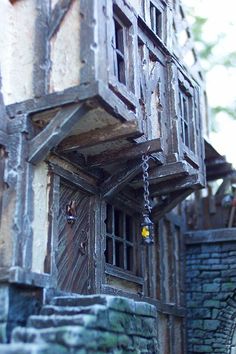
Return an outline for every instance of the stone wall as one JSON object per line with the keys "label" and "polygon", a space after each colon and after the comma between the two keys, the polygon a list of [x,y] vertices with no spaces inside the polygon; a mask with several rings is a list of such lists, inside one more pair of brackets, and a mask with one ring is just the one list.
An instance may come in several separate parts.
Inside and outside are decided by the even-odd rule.
{"label": "stone wall", "polygon": [[234,294],[236,287],[236,232],[233,228],[230,234],[228,230],[208,231],[203,235],[204,232],[197,232],[186,236],[186,276],[187,302],[188,354],[197,353],[231,353],[231,346],[235,327],[234,322],[236,314],[236,304]]}
{"label": "stone wall", "polygon": [[27,320],[30,315],[34,314],[38,314],[41,306],[42,300],[42,296],[41,291],[34,287],[29,288],[12,284],[12,285],[2,283],[0,286],[0,343],[5,343],[9,340],[12,329],[17,326],[22,326],[26,325]]}
{"label": "stone wall", "polygon": [[0,354],[14,353],[29,354],[37,353],[52,354],[86,354],[112,353],[117,354],[139,354],[143,353],[152,354],[158,353],[157,334],[157,323],[156,310],[155,306],[142,302],[136,302],[130,299],[119,297],[100,295],[92,296],[58,297],[53,299],[49,305],[43,307],[41,315],[35,316],[31,316],[28,321],[27,327],[18,327],[13,332],[12,339],[12,343],[7,345],[0,345]]}

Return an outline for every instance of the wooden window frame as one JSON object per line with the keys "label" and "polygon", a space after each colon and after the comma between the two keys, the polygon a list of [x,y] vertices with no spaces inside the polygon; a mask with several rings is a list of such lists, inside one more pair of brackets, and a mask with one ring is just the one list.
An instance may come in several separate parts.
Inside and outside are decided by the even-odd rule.
{"label": "wooden window frame", "polygon": [[[198,102],[196,102],[195,88],[191,81],[185,77],[179,70],[178,75],[178,88],[177,107],[179,126],[179,137],[182,155],[194,168],[199,168],[199,161],[198,150],[197,132],[196,128],[198,124],[196,121],[196,114],[197,106]],[[185,112],[184,114],[183,100],[186,99],[187,105],[185,108]],[[182,106],[182,112],[180,111]]]}
{"label": "wooden window frame", "polygon": [[127,74],[127,64],[126,59],[127,61],[126,48],[127,45],[126,40],[126,32],[127,30],[125,26],[116,14],[114,13],[113,17],[114,25],[114,43],[112,43],[114,52],[114,73],[120,83],[126,85],[128,79]]}
{"label": "wooden window frame", "polygon": [[[107,9],[109,16],[109,20],[106,27],[107,36],[108,76],[108,86],[130,109],[134,111],[138,105],[138,101],[136,96],[137,92],[137,74],[135,57],[137,48],[135,37],[137,23],[137,19],[134,12],[126,6],[124,0],[113,0],[107,5]],[[120,30],[120,43],[117,44],[118,36],[114,33]],[[119,66],[122,67],[123,72],[118,70]]]}
{"label": "wooden window frame", "polygon": [[156,5],[153,1],[150,1],[150,23],[152,31],[160,38],[162,39],[163,35],[163,12],[161,8]]}
{"label": "wooden window frame", "polygon": [[[141,240],[138,239],[137,235],[140,223],[138,218],[130,212],[125,208],[119,208],[121,207],[114,204],[108,203],[106,204],[105,233],[105,250],[104,254],[105,268],[105,274],[119,279],[134,283],[142,287],[144,283],[142,271],[142,257]],[[114,211],[120,212],[123,216],[123,222],[122,229],[124,233],[126,226],[126,219],[128,216],[131,220],[132,228],[132,239],[128,240],[126,234],[118,237],[115,233],[115,226]],[[123,258],[124,260],[123,267],[117,265],[116,258],[116,242],[123,242]],[[133,263],[132,269],[128,266],[127,261],[127,247],[133,247],[132,263]],[[110,258],[110,262],[107,262],[107,256],[106,252],[108,239],[111,240],[112,248],[112,257]],[[107,211],[110,206],[112,213],[112,225],[110,230],[107,229]]]}
{"label": "wooden window frame", "polygon": [[181,136],[183,144],[189,148],[190,148],[191,139],[190,138],[190,123],[193,101],[192,103],[192,98],[182,85],[180,83],[179,88],[179,113],[181,129]]}

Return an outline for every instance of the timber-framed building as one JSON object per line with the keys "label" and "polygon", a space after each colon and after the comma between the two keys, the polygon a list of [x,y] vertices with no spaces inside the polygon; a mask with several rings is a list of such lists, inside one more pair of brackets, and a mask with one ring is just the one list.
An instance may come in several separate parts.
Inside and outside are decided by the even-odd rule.
{"label": "timber-framed building", "polygon": [[[129,353],[143,353],[180,354],[187,353],[186,335],[185,242],[186,227],[197,228],[186,216],[182,202],[196,190],[206,187],[206,178],[215,179],[231,173],[231,168],[207,141],[208,125],[204,81],[182,5],[176,0],[5,0],[0,6],[0,11],[3,18],[0,49],[1,76],[0,127],[0,300],[3,304],[3,314],[0,318],[1,340],[6,343],[14,326],[24,325],[30,315],[37,315],[43,305],[46,318],[50,315],[49,302],[66,307],[71,302],[79,308],[87,298],[90,306],[97,299],[99,305],[124,296],[138,308],[132,315],[148,317],[155,328],[155,336],[147,325],[148,337],[139,333],[126,335],[134,342],[125,344],[118,342],[111,347],[104,346],[86,350],[81,343],[71,347],[71,353]],[[154,243],[150,245],[143,244],[140,229],[144,206],[142,156],[147,156],[148,167],[149,199],[151,206],[150,218],[154,224]],[[30,325],[36,328],[60,327],[60,322],[67,326],[62,318],[53,323],[31,318]],[[15,341],[30,342],[30,337],[15,330]],[[138,307],[141,302],[152,305],[146,312]],[[61,348],[50,351],[44,353],[64,353]],[[36,335],[30,350],[38,344]],[[188,234],[187,239],[190,245],[192,235]],[[2,353],[8,353],[7,345]],[[133,336],[138,338],[135,346]],[[113,328],[118,337],[119,330]]]}

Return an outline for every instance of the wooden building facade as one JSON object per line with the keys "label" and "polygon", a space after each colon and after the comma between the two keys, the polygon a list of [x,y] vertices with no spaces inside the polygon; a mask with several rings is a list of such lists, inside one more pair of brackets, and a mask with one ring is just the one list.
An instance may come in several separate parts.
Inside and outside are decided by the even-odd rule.
{"label": "wooden building facade", "polygon": [[[18,291],[22,287],[40,293],[116,294],[156,304],[160,326],[159,330],[161,353],[185,353],[184,247],[183,239],[184,217],[180,203],[195,190],[205,186],[204,144],[203,136],[206,132],[206,116],[204,83],[182,6],[177,0],[168,0],[20,0],[2,2],[0,10],[4,17],[0,55],[1,67],[0,178],[0,256],[1,283]],[[155,225],[154,245],[142,244],[140,229],[144,204],[143,189],[142,156],[147,156],[149,167],[148,171],[149,195],[152,211],[150,216]]]}

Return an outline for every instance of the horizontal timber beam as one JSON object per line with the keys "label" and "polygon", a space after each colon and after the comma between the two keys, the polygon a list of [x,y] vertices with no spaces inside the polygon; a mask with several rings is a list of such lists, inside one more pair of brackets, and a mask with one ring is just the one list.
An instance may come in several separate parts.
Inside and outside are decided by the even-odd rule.
{"label": "horizontal timber beam", "polygon": [[164,204],[158,205],[152,209],[152,220],[156,222],[162,218],[165,214],[169,212],[174,208],[180,203],[188,197],[193,191],[192,189],[187,189],[185,190],[172,193],[171,193],[166,204]]}
{"label": "horizontal timber beam", "polygon": [[162,150],[161,143],[160,139],[155,139],[148,141],[134,145],[133,145],[119,149],[109,151],[101,153],[100,154],[88,157],[88,158],[87,162],[88,166],[100,166],[107,165],[120,162],[121,161],[125,161],[134,159],[140,157],[144,154],[150,154],[154,152],[161,152]]}
{"label": "horizontal timber beam", "polygon": [[35,164],[44,159],[53,147],[57,146],[65,137],[71,130],[76,123],[88,112],[89,108],[83,104],[77,104],[73,105],[61,108],[61,109],[44,129],[29,142],[29,156],[28,161]]}
{"label": "horizontal timber beam", "polygon": [[193,189],[199,186],[200,186],[199,177],[196,173],[194,175],[178,178],[175,180],[162,182],[156,185],[151,185],[150,188],[150,194],[152,197],[164,195],[168,194],[172,192],[178,191],[182,189],[193,188]]}
{"label": "horizontal timber beam", "polygon": [[107,198],[112,197],[127,185],[130,181],[132,179],[140,172],[141,168],[141,163],[135,162],[130,164],[120,171],[111,176],[106,180],[103,183],[100,187],[101,192],[100,193],[103,198]]}
{"label": "horizontal timber beam", "polygon": [[41,111],[50,110],[53,108],[59,107],[70,104],[77,103],[95,96],[98,94],[98,82],[93,82],[90,84],[84,84],[72,87],[59,92],[52,93],[36,98],[31,99],[17,103],[6,106],[7,114],[12,118],[19,114],[25,113],[30,114],[37,113]]}
{"label": "horizontal timber beam", "polygon": [[185,234],[185,243],[188,245],[196,244],[209,243],[213,243],[224,242],[222,243],[229,242],[236,242],[235,235],[235,228],[221,228],[223,229],[203,230],[190,232]]}
{"label": "horizontal timber beam", "polygon": [[[179,162],[171,163],[160,166],[155,166],[154,168],[150,168],[149,175],[148,179],[150,184],[154,184],[173,179],[186,176],[191,172],[192,174],[192,169],[187,162],[183,161],[184,162]],[[132,182],[132,187],[139,187],[142,185],[143,181],[141,179],[137,179]]]}
{"label": "horizontal timber beam", "polygon": [[78,149],[83,148],[89,147],[107,142],[113,141],[122,138],[127,138],[131,137],[136,138],[141,136],[143,134],[139,130],[138,125],[136,120],[127,122],[110,125],[103,128],[99,128],[77,135],[73,135],[68,137],[62,141],[58,148],[60,151],[67,152],[73,151]]}

